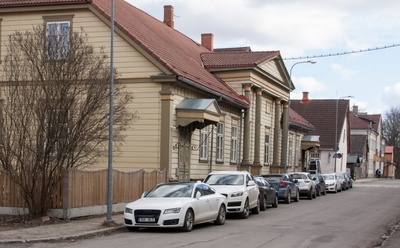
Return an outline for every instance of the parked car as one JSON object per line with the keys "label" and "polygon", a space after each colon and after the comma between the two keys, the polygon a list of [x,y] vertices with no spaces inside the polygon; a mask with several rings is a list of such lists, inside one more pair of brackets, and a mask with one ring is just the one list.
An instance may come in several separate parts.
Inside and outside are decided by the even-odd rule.
{"label": "parked car", "polygon": [[267,206],[270,205],[274,208],[278,208],[278,194],[276,190],[269,184],[267,180],[262,177],[255,177],[256,183],[258,184],[260,193],[260,210],[266,210]]}
{"label": "parked car", "polygon": [[250,172],[244,171],[219,171],[213,172],[207,175],[203,182],[210,185],[221,194],[226,196],[227,200],[227,213],[238,213],[243,218],[248,218],[250,211],[254,214],[259,214],[260,210],[259,189],[258,185],[256,184],[254,176]]}
{"label": "parked car", "polygon": [[142,198],[130,203],[125,207],[124,214],[124,224],[131,232],[140,228],[156,227],[169,228],[180,228],[180,230],[188,232],[192,231],[193,225],[208,222],[213,222],[218,225],[223,225],[225,222],[227,202],[226,197],[222,195],[205,183],[184,182],[178,183],[165,183],[157,185],[148,192],[143,194]]}
{"label": "parked car", "polygon": [[342,174],[344,173],[336,173],[337,176],[340,182],[341,186],[341,191],[344,191],[348,189],[348,181],[346,180],[344,175]]}
{"label": "parked car", "polygon": [[278,196],[279,200],[283,200],[288,204],[293,200],[298,203],[300,195],[299,189],[295,182],[289,174],[265,174],[260,176],[266,179],[271,186],[278,192]]}
{"label": "parked car", "polygon": [[353,186],[353,180],[351,176],[348,172],[345,172],[344,175],[348,182],[348,189],[352,188]]}
{"label": "parked car", "polygon": [[329,173],[331,174],[323,174],[323,176],[325,180],[326,188],[328,192],[335,192],[333,193],[341,192],[342,190],[341,183],[339,180],[338,176],[334,173]]}
{"label": "parked car", "polygon": [[316,191],[316,186],[315,182],[312,178],[310,173],[306,172],[294,172],[288,174],[291,175],[293,180],[297,180],[297,184],[299,188],[300,195],[305,195],[311,200],[317,196]]}
{"label": "parked car", "polygon": [[326,195],[326,184],[324,179],[321,174],[317,173],[319,174],[310,174],[311,177],[314,181],[316,185],[316,192],[317,196]]}

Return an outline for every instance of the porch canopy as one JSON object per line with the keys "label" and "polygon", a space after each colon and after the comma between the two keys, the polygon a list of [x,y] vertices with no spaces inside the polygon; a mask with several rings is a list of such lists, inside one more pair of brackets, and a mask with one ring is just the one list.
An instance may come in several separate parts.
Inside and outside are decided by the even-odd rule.
{"label": "porch canopy", "polygon": [[204,126],[211,124],[217,124],[219,121],[222,114],[218,104],[215,99],[201,99],[195,98],[193,99],[185,99],[176,107],[177,125],[182,126],[186,126],[194,122],[198,122],[204,124]]}
{"label": "porch canopy", "polygon": [[307,150],[316,147],[320,147],[320,139],[319,141],[320,136],[318,135],[304,135],[301,142],[301,149],[303,150]]}

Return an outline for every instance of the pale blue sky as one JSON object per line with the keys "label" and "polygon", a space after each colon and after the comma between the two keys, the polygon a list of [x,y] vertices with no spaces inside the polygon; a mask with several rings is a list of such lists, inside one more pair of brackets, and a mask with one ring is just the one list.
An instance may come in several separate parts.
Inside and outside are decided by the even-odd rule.
{"label": "pale blue sky", "polygon": [[[176,29],[200,44],[201,33],[214,33],[214,48],[250,46],[253,51],[264,51],[279,50],[283,58],[314,56],[341,53],[400,44],[400,1],[395,0],[276,0],[125,0],[162,21],[164,4],[174,6],[174,20]],[[308,91],[310,99],[334,99],[352,94],[351,105],[357,104],[360,110],[373,114],[384,114],[391,106],[400,106],[400,45],[390,48],[367,52],[320,58],[312,58],[317,64],[296,64],[292,70],[292,79],[296,88],[291,94],[291,98],[300,99],[303,91]],[[293,64],[307,59],[285,60],[288,73]]]}

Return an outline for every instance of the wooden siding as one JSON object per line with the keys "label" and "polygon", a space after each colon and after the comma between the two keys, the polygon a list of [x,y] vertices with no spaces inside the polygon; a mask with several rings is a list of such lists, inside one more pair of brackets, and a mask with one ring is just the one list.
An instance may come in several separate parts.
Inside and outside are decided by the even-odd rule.
{"label": "wooden siding", "polygon": [[[44,23],[43,17],[46,16],[69,15],[73,15],[72,24],[73,31],[79,32],[81,27],[82,27],[89,37],[89,42],[96,48],[104,47],[107,54],[110,54],[110,28],[89,10],[77,10],[73,11],[47,11],[43,13],[37,12],[10,14],[6,14],[0,15],[0,19],[3,19],[1,32],[2,43],[5,41],[5,37],[17,31],[21,31],[32,30],[32,27]],[[114,37],[114,64],[123,78],[147,77],[161,72],[158,68],[130,45],[129,43],[116,33]],[[5,53],[4,43],[2,44],[0,53],[3,57]]]}

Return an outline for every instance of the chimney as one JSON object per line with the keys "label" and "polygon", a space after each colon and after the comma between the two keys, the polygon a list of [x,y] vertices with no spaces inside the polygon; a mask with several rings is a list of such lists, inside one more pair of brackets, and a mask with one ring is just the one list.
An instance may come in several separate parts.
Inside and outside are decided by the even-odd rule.
{"label": "chimney", "polygon": [[309,97],[309,92],[303,92],[303,97],[301,101],[302,104],[308,104],[309,102],[310,101],[308,95]]}
{"label": "chimney", "polygon": [[352,110],[355,115],[358,115],[358,106],[356,105],[354,105]]}
{"label": "chimney", "polygon": [[205,34],[202,34],[201,37],[201,45],[211,51],[213,51],[213,34],[209,33]]}
{"label": "chimney", "polygon": [[174,28],[173,13],[173,8],[174,10],[173,6],[169,5],[165,5],[164,8],[164,20],[163,22],[168,26],[172,28]]}

